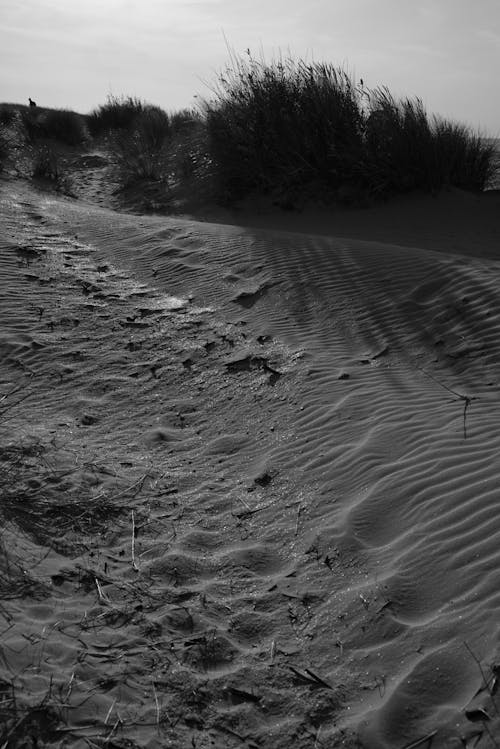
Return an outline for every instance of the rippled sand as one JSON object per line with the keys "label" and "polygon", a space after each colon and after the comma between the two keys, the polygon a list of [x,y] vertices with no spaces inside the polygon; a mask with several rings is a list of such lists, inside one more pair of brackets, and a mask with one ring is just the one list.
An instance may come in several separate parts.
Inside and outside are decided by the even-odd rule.
{"label": "rippled sand", "polygon": [[[31,586],[11,585],[6,610],[4,681],[14,669],[27,700],[42,700],[51,677],[60,688],[72,745],[83,745],[99,732],[143,746],[356,747],[377,748],[490,746],[500,727],[494,700],[500,602],[499,430],[500,288],[498,197],[454,194],[326,217],[310,215],[288,219],[239,214],[240,226],[179,218],[139,217],[36,194],[20,187],[1,193],[2,311],[0,397],[19,387],[23,398],[5,413],[0,443],[6,462],[8,446],[38,445],[52,472],[44,478],[44,501],[57,508],[39,525],[12,509],[3,536],[5,558],[23,559]],[[57,509],[73,505],[81,524],[58,520]],[[30,472],[39,465],[31,455]]]}

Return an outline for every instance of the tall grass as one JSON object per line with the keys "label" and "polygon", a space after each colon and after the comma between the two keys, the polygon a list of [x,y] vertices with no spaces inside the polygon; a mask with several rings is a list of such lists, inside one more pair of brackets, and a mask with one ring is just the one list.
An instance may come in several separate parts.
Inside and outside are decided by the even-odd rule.
{"label": "tall grass", "polygon": [[159,181],[166,180],[167,174],[167,155],[172,129],[169,117],[162,109],[151,106],[138,114],[130,124],[127,130],[122,129],[115,132],[111,140],[111,146],[115,157],[122,186],[127,186],[139,180],[146,180]]}
{"label": "tall grass", "polygon": [[473,190],[484,190],[494,171],[494,149],[468,128],[428,116],[420,99],[395,99],[386,88],[368,91],[356,86],[345,71],[326,63],[309,63],[289,59],[267,63],[250,57],[238,58],[232,55],[230,64],[218,77],[211,100],[204,102],[209,151],[218,176],[220,194],[228,200],[239,199],[251,193],[269,193],[283,203],[294,202],[299,197],[342,199],[343,195],[382,196],[414,190],[438,190],[447,185]]}
{"label": "tall grass", "polygon": [[90,133],[94,138],[116,130],[127,130],[131,128],[138,115],[142,114],[149,106],[136,97],[128,96],[121,96],[109,95],[105,104],[100,105],[89,114],[87,118],[87,123]]}
{"label": "tall grass", "polygon": [[469,128],[435,116],[429,118],[420,99],[410,99],[396,100],[386,88],[370,92],[368,113],[366,117],[364,140],[364,177],[370,190],[375,194],[400,193],[418,189],[429,191],[437,191],[444,187],[452,186],[469,190],[482,191],[490,181],[496,169],[494,148],[488,145]]}
{"label": "tall grass", "polygon": [[69,175],[59,155],[50,146],[42,145],[43,146],[37,147],[33,156],[32,177],[50,184],[56,191],[69,195],[73,194]]}
{"label": "tall grass", "polygon": [[317,183],[335,188],[352,177],[356,154],[360,149],[363,124],[359,95],[347,74],[328,64],[280,61],[270,65],[251,59],[233,59],[233,65],[220,76],[213,100],[205,105],[210,152],[219,169],[223,188],[237,199],[252,191],[262,192],[287,191]]}
{"label": "tall grass", "polygon": [[19,115],[27,140],[33,143],[42,139],[53,140],[66,145],[73,146],[81,145],[88,139],[88,134],[84,116],[70,110],[58,109],[43,109],[39,108],[33,109],[24,107],[19,109]]}
{"label": "tall grass", "polygon": [[76,146],[84,143],[87,138],[87,130],[84,117],[77,113],[69,110],[59,109],[50,109],[43,113],[41,117],[41,126],[44,137],[55,140],[70,146]]}

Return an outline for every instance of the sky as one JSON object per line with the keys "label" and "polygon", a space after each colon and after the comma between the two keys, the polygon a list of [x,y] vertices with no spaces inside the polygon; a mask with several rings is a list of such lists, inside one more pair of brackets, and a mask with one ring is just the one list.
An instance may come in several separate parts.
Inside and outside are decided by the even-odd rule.
{"label": "sky", "polygon": [[43,106],[70,108],[84,113],[105,102],[108,95],[133,95],[171,111],[195,105],[202,97],[209,98],[218,73],[229,62],[228,46],[238,55],[248,50],[268,60],[282,56],[329,62],[348,70],[356,80],[362,77],[366,87],[387,86],[395,96],[419,96],[429,111],[470,125],[493,137],[500,137],[500,89],[497,78],[500,71],[500,0],[0,0],[0,101],[27,103],[30,96]]}

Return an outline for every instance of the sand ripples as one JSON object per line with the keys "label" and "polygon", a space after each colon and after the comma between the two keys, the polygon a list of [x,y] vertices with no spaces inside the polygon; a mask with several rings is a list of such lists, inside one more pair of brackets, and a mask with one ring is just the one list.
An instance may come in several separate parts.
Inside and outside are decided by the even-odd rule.
{"label": "sand ripples", "polygon": [[[139,437],[130,421],[147,422],[139,406],[125,421],[127,433],[136,450],[166,451],[184,509],[176,509],[175,538],[143,544],[143,569],[157,594],[171,597],[158,614],[175,638],[176,668],[211,679],[216,691],[222,678],[247,678],[251,670],[270,691],[271,714],[259,713],[259,727],[246,716],[246,725],[280,746],[308,746],[304,725],[320,726],[325,747],[357,731],[365,747],[397,749],[432,734],[437,746],[472,735],[477,728],[465,711],[470,703],[491,711],[486,691],[477,699],[482,674],[463,641],[485,663],[493,663],[498,652],[500,529],[497,495],[500,472],[499,400],[500,308],[497,295],[500,267],[496,261],[380,244],[231,228],[179,220],[140,219],[95,212],[91,225],[84,209],[47,206],[53,222],[69,216],[85,241],[92,243],[97,263],[107,260],[129,274],[143,284],[147,300],[163,293],[186,302],[156,329],[150,348],[135,359],[132,355],[143,331],[130,331],[127,366],[139,374],[153,370],[139,397],[142,406],[165,386],[155,375],[157,363],[168,378],[171,399],[185,405],[171,408]],[[291,668],[312,669],[333,686],[330,702],[320,702]],[[156,350],[174,324],[184,331],[168,339],[170,361]],[[233,681],[231,709],[235,708],[242,683]]]}

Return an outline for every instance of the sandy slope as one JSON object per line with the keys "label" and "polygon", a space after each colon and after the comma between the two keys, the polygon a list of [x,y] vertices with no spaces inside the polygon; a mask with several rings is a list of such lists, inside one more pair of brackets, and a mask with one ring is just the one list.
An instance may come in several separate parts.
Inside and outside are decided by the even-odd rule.
{"label": "sandy slope", "polygon": [[[404,239],[400,245],[164,218],[126,216],[80,203],[36,195],[19,186],[2,192],[2,265],[1,394],[20,386],[0,424],[2,454],[24,445],[24,470],[47,466],[39,493],[23,514],[15,502],[1,539],[11,560],[7,601],[0,610],[6,622],[2,679],[17,686],[34,705],[50,690],[73,746],[93,744],[188,747],[355,747],[378,748],[488,746],[500,731],[498,713],[469,647],[489,680],[498,655],[500,522],[498,514],[500,310],[496,230],[489,224],[466,255],[444,239],[436,249]],[[476,198],[457,197],[459,211],[477,211]],[[435,227],[443,238],[451,227]]]}

